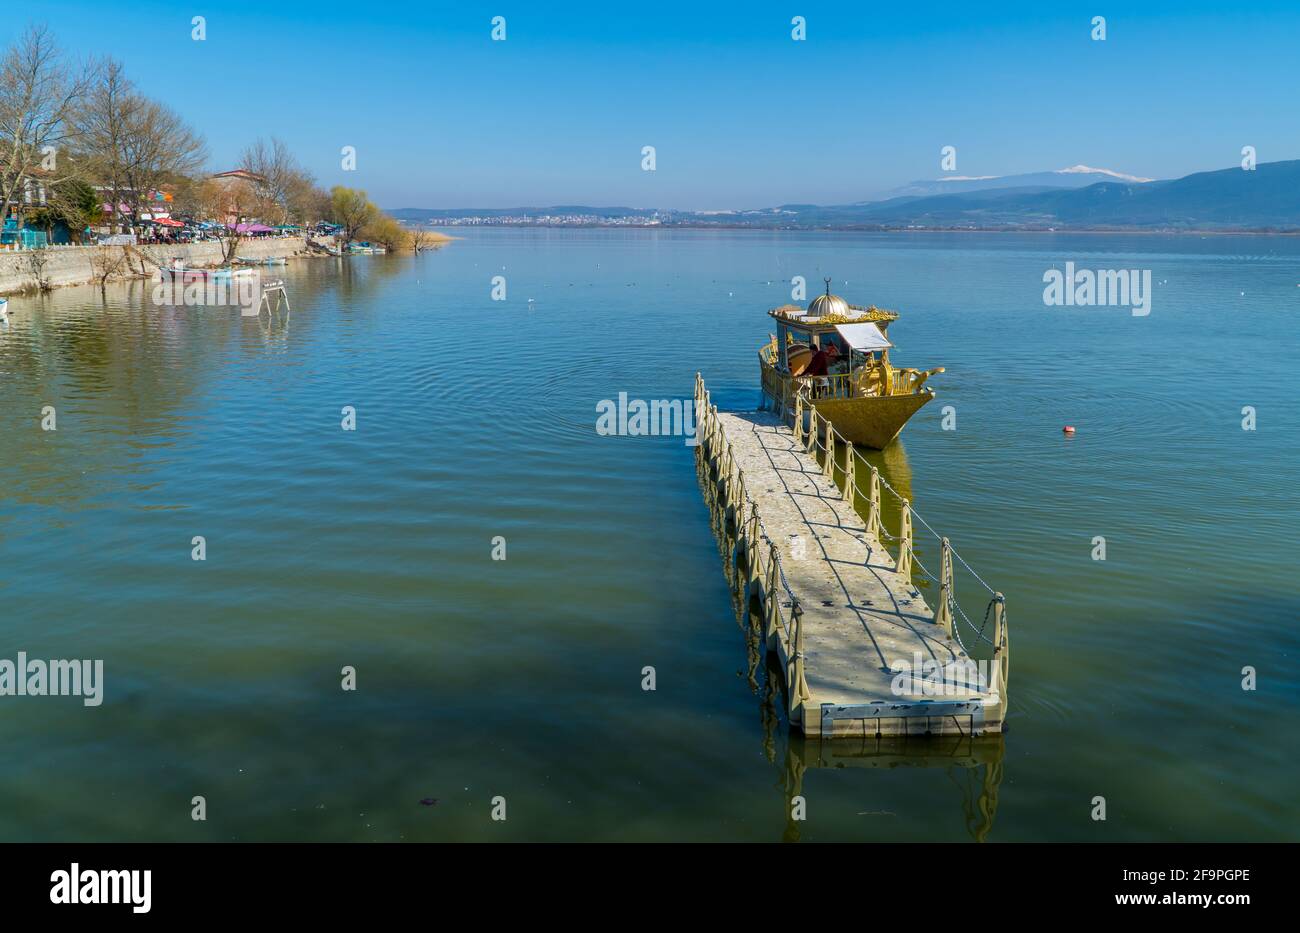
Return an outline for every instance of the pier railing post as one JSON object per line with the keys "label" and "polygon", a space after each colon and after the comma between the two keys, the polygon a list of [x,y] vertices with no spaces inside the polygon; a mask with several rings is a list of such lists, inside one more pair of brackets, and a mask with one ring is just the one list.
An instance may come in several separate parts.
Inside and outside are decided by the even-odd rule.
{"label": "pier railing post", "polygon": [[881,489],[879,472],[876,467],[872,465],[869,489],[869,503],[867,523],[867,530],[869,534],[874,535],[883,543],[881,515]]}
{"label": "pier railing post", "polygon": [[851,510],[855,507],[855,493],[856,471],[855,462],[856,458],[855,449],[853,443],[846,439],[845,444],[846,453],[844,498],[848,501]]}
{"label": "pier railing post", "polygon": [[912,521],[910,503],[905,498],[901,508],[900,519],[899,550],[895,570],[905,581],[910,582],[912,570],[913,525]]}
{"label": "pier railing post", "polygon": [[765,615],[766,629],[765,636],[770,639],[773,634],[778,632],[779,609],[776,592],[779,585],[778,549],[775,542],[769,542],[769,561],[767,571],[767,583],[765,595]]}
{"label": "pier railing post", "polygon": [[940,591],[938,597],[934,620],[937,624],[941,625],[948,636],[952,636],[953,621],[951,602],[954,598],[953,593],[953,573],[951,545],[948,538],[943,537],[941,545]]}
{"label": "pier railing post", "polygon": [[1007,683],[1009,672],[1009,655],[1007,641],[1007,633],[1005,619],[1005,597],[998,591],[994,596],[993,618],[994,622],[993,639],[994,648],[993,655],[994,662],[998,665],[998,672],[999,678],[998,691],[1002,697],[1005,710]]}
{"label": "pier railing post", "polygon": [[835,434],[831,422],[826,421],[826,429],[825,442],[823,446],[823,474],[834,486],[835,457],[836,447]]}
{"label": "pier railing post", "polygon": [[790,714],[794,713],[808,697],[808,693],[804,673],[804,637],[802,621],[803,611],[797,599],[794,599],[791,612],[793,633],[793,673],[788,685],[790,698]]}
{"label": "pier railing post", "polygon": [[803,428],[803,407],[801,395],[796,395],[794,413],[794,437],[797,444],[801,444],[803,440],[802,436]]}

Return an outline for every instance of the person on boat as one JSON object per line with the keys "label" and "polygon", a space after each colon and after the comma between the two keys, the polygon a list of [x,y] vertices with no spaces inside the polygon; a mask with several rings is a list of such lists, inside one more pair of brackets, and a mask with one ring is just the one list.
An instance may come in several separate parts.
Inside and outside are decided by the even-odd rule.
{"label": "person on boat", "polygon": [[827,376],[831,366],[837,362],[841,355],[838,348],[832,341],[817,350],[802,375],[811,376]]}
{"label": "person on boat", "polygon": [[801,375],[813,377],[814,397],[820,397],[828,391],[830,386],[828,378],[831,368],[840,356],[839,350],[832,341],[818,349]]}

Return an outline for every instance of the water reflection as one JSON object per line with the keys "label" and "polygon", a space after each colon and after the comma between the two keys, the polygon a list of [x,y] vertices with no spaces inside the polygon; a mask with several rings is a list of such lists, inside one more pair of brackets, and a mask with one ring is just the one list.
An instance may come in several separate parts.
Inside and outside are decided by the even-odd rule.
{"label": "water reflection", "polygon": [[[839,737],[832,739],[805,735],[790,728],[785,711],[789,709],[784,676],[777,659],[766,651],[760,603],[744,589],[746,577],[733,514],[724,507],[717,473],[700,447],[696,448],[697,476],[710,516],[739,629],[747,648],[746,680],[757,701],[757,710],[762,729],[762,749],[765,759],[779,771],[776,786],[781,793],[785,824],[782,841],[800,841],[803,822],[793,818],[795,797],[805,797],[805,773],[810,769],[891,769],[901,767],[943,768],[955,789],[967,833],[977,842],[985,841],[993,826],[1002,779],[1005,742],[1004,735],[879,736]],[[894,488],[911,499],[911,475],[901,443],[884,452],[871,452],[870,460]]]}

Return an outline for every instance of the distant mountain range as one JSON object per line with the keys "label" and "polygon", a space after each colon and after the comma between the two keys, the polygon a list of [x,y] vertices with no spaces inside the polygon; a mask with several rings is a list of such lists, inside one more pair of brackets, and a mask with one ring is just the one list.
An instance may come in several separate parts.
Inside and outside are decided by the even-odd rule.
{"label": "distant mountain range", "polygon": [[691,227],[750,227],[792,229],[909,229],[1084,230],[1115,229],[1162,230],[1271,230],[1300,231],[1300,160],[1259,164],[1252,172],[1237,168],[1198,173],[1174,180],[1149,180],[1084,166],[1053,172],[983,178],[953,178],[914,183],[883,199],[843,205],[788,204],[759,210],[703,212],[576,206],[537,208],[462,210],[399,209],[390,213],[409,222],[441,224],[652,225]]}
{"label": "distant mountain range", "polygon": [[1014,188],[1077,188],[1103,182],[1145,183],[1155,180],[1082,165],[1077,165],[1060,170],[1004,176],[948,176],[937,179],[916,181],[875,198],[856,203],[869,203],[901,197],[920,197],[983,190]]}

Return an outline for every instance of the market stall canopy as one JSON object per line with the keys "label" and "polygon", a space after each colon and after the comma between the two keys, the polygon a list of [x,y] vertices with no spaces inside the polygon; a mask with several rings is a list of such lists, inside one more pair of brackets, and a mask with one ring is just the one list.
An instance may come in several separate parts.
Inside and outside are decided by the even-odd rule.
{"label": "market stall canopy", "polygon": [[852,348],[861,352],[873,352],[890,348],[892,345],[876,325],[870,322],[863,323],[841,324],[835,325],[835,329],[840,335]]}
{"label": "market stall canopy", "polygon": [[266,225],[254,223],[239,223],[233,229],[239,233],[254,233],[273,232],[273,228]]}
{"label": "market stall canopy", "polygon": [[182,227],[186,225],[184,223],[168,218],[163,218],[160,217],[154,218],[153,222],[168,227]]}

